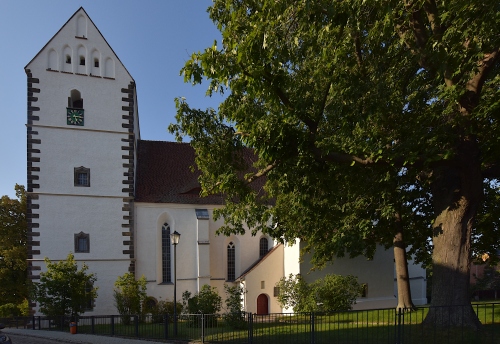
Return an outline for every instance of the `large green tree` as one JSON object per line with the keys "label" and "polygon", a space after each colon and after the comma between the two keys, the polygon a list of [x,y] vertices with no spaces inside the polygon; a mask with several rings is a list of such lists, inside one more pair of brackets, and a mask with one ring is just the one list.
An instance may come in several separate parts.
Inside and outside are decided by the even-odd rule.
{"label": "large green tree", "polygon": [[500,145],[498,138],[500,110],[500,2],[459,0],[451,1],[419,0],[412,1],[316,0],[276,1],[216,0],[209,10],[210,16],[222,33],[223,42],[193,55],[182,70],[186,80],[196,84],[208,79],[208,94],[227,93],[217,111],[192,109],[183,98],[177,100],[177,123],[169,128],[180,137],[188,135],[197,154],[196,162],[201,172],[202,193],[224,193],[226,204],[216,214],[225,218],[224,232],[243,232],[246,225],[287,241],[306,240],[306,250],[313,250],[313,263],[320,265],[336,256],[373,255],[377,243],[404,248],[404,241],[412,245],[410,252],[423,262],[432,251],[433,280],[432,306],[470,306],[463,308],[433,308],[425,320],[430,323],[479,327],[479,322],[469,303],[469,272],[472,253],[476,251],[493,253],[498,244],[497,218],[497,209]]}
{"label": "large green tree", "polygon": [[15,188],[17,199],[12,199],[5,195],[1,197],[0,202],[0,301],[0,305],[10,304],[19,305],[28,297],[27,256],[27,231],[26,208],[26,195],[24,186],[16,184]]}

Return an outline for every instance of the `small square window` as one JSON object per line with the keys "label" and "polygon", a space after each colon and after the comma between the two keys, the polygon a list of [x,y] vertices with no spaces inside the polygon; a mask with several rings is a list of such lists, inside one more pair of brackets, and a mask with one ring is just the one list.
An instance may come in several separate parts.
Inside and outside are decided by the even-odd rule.
{"label": "small square window", "polygon": [[83,65],[84,67],[85,63],[85,57],[81,56],[80,59],[80,65]]}
{"label": "small square window", "polygon": [[278,297],[280,292],[280,288],[278,287],[274,287],[273,291],[273,295],[274,297]]}
{"label": "small square window", "polygon": [[66,55],[66,64],[71,64],[71,56],[70,55]]}
{"label": "small square window", "polygon": [[74,186],[90,187],[90,169],[89,169],[82,166],[81,167],[75,168],[74,171]]}
{"label": "small square window", "polygon": [[90,249],[89,234],[88,234],[81,232],[77,234],[76,233],[74,238],[75,242],[75,248],[74,246],[75,253],[89,253]]}
{"label": "small square window", "polygon": [[261,281],[261,289],[265,289],[265,281]]}
{"label": "small square window", "polygon": [[94,67],[97,68],[99,67],[99,61],[96,57],[96,59],[94,59]]}

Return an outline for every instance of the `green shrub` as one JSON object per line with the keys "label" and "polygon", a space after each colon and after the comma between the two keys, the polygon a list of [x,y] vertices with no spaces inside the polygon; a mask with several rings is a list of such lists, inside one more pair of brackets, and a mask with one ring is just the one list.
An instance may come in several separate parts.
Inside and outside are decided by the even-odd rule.
{"label": "green shrub", "polygon": [[137,315],[142,316],[143,314],[141,306],[142,306],[146,297],[146,280],[144,276],[139,279],[135,278],[134,274],[130,273],[126,273],[122,276],[119,276],[115,284],[114,295],[115,305],[119,313],[122,317],[123,324],[128,325],[131,323],[131,315]]}
{"label": "green shrub", "polygon": [[11,303],[6,303],[8,304],[1,305],[0,308],[0,317],[5,318],[9,318],[20,315],[19,314],[19,309],[15,304]]}
{"label": "green shrub", "polygon": [[292,307],[295,312],[325,312],[350,310],[355,302],[357,297],[361,296],[362,287],[357,281],[356,277],[351,275],[345,276],[330,274],[309,284],[305,281],[301,275],[296,275],[290,274],[288,278],[284,277],[276,284],[279,289],[278,301],[282,307]]}
{"label": "green shrub", "polygon": [[[183,299],[183,312],[189,314],[205,314],[212,315],[217,313],[220,311],[222,304],[222,299],[218,293],[216,287],[211,287],[208,285],[203,285],[200,291],[191,297],[191,293],[189,291],[185,291],[182,295]],[[215,327],[217,324],[217,316],[210,316],[206,318],[205,327]],[[190,318],[189,325],[196,327],[201,327],[201,319]]]}
{"label": "green shrub", "polygon": [[226,312],[224,315],[224,319],[227,325],[234,329],[244,329],[247,325],[245,321],[242,301],[243,297],[244,289],[239,285],[231,286],[225,283],[224,287],[226,298],[225,302],[226,306]]}
{"label": "green shrub", "polygon": [[[174,306],[174,301],[159,300],[151,310],[150,314],[152,315],[152,322],[157,323],[163,323],[165,315],[169,315],[169,322],[173,322]],[[181,314],[183,307],[182,303],[177,303],[176,306],[177,307],[176,312],[177,316]]]}

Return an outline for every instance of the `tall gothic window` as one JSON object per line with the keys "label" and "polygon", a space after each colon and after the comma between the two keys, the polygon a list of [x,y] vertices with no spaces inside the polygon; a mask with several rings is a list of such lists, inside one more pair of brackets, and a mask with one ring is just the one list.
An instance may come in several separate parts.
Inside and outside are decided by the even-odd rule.
{"label": "tall gothic window", "polygon": [[171,262],[171,254],[170,227],[167,222],[162,227],[162,283],[172,283]]}
{"label": "tall gothic window", "polygon": [[267,254],[268,250],[268,239],[263,237],[263,238],[260,239],[259,246],[259,257],[261,258]]}
{"label": "tall gothic window", "polygon": [[235,279],[235,247],[233,243],[234,242],[230,242],[227,247],[227,280],[230,281],[234,281]]}

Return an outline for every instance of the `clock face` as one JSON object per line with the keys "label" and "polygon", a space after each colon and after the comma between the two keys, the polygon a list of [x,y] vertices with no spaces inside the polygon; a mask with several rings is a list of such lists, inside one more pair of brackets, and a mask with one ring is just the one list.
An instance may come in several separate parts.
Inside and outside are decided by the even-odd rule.
{"label": "clock face", "polygon": [[82,109],[74,109],[68,108],[67,111],[67,124],[70,125],[76,125],[83,126],[84,122],[84,110]]}

